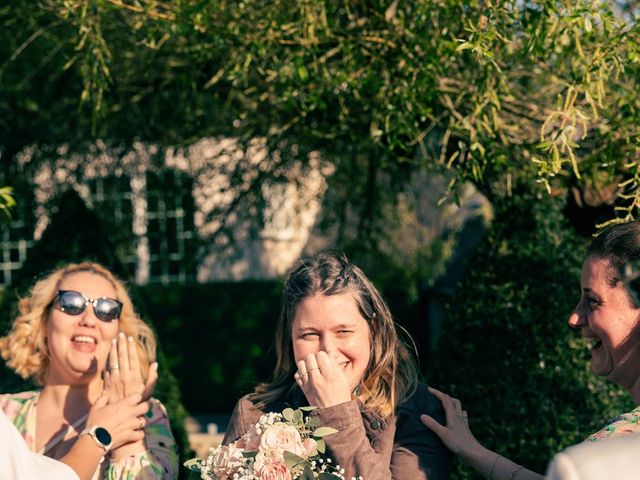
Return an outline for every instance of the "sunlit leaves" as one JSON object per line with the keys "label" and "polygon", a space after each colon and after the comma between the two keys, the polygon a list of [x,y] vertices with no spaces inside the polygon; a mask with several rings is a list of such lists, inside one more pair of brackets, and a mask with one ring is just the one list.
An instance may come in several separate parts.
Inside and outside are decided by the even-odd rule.
{"label": "sunlit leaves", "polygon": [[10,210],[15,204],[15,200],[12,194],[13,190],[12,187],[5,186],[0,188],[0,211],[7,216],[10,216]]}
{"label": "sunlit leaves", "polygon": [[[455,186],[470,180],[489,191],[516,175],[543,182],[550,188],[570,177],[581,178],[596,164],[611,171],[620,170],[634,156],[640,108],[636,99],[640,45],[638,27],[621,2],[480,2],[431,0],[416,2],[353,2],[314,0],[302,2],[245,0],[238,2],[111,0],[92,2],[47,0],[49,21],[62,22],[63,27],[48,33],[65,51],[54,68],[65,71],[83,89],[72,101],[82,104],[74,124],[63,118],[60,129],[89,125],[98,136],[129,141],[131,136],[179,144],[210,135],[230,135],[244,141],[261,136],[270,147],[284,142],[318,150],[340,170],[354,163],[354,149],[377,166],[375,172],[359,177],[359,181],[400,185],[409,172],[426,166],[449,169],[456,175]],[[394,197],[394,188],[377,189]],[[47,108],[63,99],[50,98]],[[41,25],[29,27],[34,35]],[[372,202],[369,197],[350,200]],[[41,112],[43,102],[34,103]]]}

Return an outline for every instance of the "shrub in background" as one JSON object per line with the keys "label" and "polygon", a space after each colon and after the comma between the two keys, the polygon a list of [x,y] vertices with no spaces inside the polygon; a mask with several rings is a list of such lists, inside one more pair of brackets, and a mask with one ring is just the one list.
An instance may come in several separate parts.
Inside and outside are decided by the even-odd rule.
{"label": "shrub in background", "polygon": [[[567,326],[567,318],[579,299],[581,265],[588,240],[579,238],[565,222],[562,213],[562,201],[534,192],[519,192],[494,204],[496,216],[487,236],[480,244],[464,278],[451,298],[443,336],[439,345],[438,364],[432,371],[431,384],[461,399],[463,406],[469,413],[470,425],[477,438],[488,447],[542,474],[552,455],[570,445],[582,441],[586,435],[599,429],[606,419],[630,408],[633,402],[621,390],[590,373],[587,350],[578,333]],[[463,465],[454,476],[460,479],[481,478]]]}
{"label": "shrub in background", "polygon": [[273,336],[279,312],[282,281],[246,281],[183,285],[147,285],[139,290],[149,318],[153,319],[171,370],[180,381],[183,399],[191,413],[208,414],[230,414],[240,395],[252,391],[257,381],[264,381],[270,377],[276,359],[271,348]]}

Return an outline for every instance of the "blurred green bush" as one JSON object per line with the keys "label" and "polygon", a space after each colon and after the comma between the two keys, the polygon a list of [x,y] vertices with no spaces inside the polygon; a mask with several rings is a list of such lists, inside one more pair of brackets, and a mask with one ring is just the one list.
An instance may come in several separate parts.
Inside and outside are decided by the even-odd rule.
{"label": "blurred green bush", "polygon": [[[567,446],[580,442],[586,435],[599,429],[606,419],[632,407],[631,399],[619,389],[590,373],[588,361],[589,354],[579,335],[567,326],[567,318],[580,296],[580,270],[588,239],[579,238],[565,222],[562,215],[563,203],[547,195],[521,191],[494,204],[495,219],[488,233],[477,249],[465,277],[450,300],[444,332],[430,380],[432,385],[459,398],[469,414],[471,428],[478,439],[488,447],[542,474],[552,455]],[[462,465],[453,477],[459,479],[484,478]]]}
{"label": "blurred green bush", "polygon": [[264,381],[270,377],[275,360],[271,345],[279,311],[281,281],[243,281],[169,286],[149,285],[138,289],[142,304],[155,327],[166,355],[167,367],[176,375],[181,385],[183,401],[192,414],[229,414],[242,394],[252,391],[257,381]]}

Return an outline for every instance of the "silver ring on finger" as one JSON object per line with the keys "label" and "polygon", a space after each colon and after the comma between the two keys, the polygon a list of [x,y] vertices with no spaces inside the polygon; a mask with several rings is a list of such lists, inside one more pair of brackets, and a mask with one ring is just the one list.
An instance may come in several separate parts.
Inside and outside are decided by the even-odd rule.
{"label": "silver ring on finger", "polygon": [[114,364],[110,366],[111,371],[112,370],[116,370],[120,368],[119,364]]}

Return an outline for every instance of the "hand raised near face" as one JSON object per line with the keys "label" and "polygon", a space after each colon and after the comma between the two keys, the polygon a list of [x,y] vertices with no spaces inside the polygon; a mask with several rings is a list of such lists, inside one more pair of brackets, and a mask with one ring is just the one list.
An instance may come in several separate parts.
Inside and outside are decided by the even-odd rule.
{"label": "hand raised near face", "polygon": [[112,342],[108,363],[108,370],[104,372],[104,388],[110,402],[113,402],[134,394],[140,394],[143,400],[147,400],[151,397],[157,381],[157,363],[153,363],[149,366],[147,380],[143,382],[138,353],[133,337],[126,337],[122,332]]}
{"label": "hand raised near face", "polygon": [[336,360],[336,355],[322,351],[315,353],[310,353],[303,359],[297,362],[298,370],[293,377],[302,390],[311,406],[324,408],[350,401],[351,397],[351,390],[348,379],[344,373],[342,366]]}

